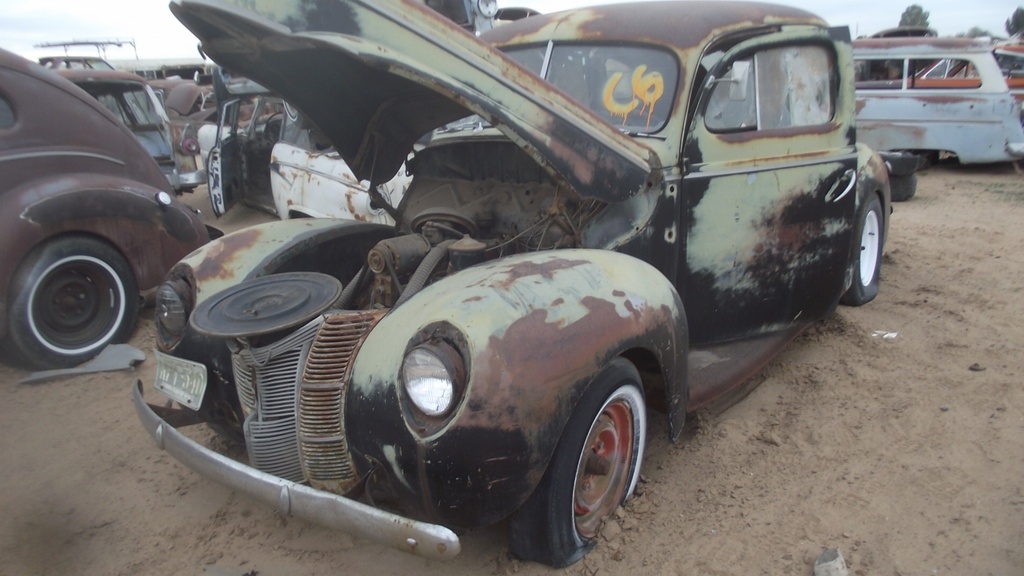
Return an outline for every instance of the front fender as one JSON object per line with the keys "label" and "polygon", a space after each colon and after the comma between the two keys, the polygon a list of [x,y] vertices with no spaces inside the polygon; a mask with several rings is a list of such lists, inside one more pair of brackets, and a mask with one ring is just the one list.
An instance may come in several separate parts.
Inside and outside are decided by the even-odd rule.
{"label": "front fender", "polygon": [[[517,509],[540,481],[569,416],[597,372],[615,356],[642,350],[657,360],[662,370],[674,423],[685,412],[686,392],[685,382],[688,335],[681,301],[673,286],[654,267],[632,257],[602,250],[565,250],[509,257],[473,267],[433,284],[382,319],[365,340],[354,363],[345,415],[349,444],[363,467],[377,465],[386,471],[391,490],[423,516],[456,526],[484,525],[501,519]],[[464,396],[443,425],[425,428],[417,423],[413,409],[405,403],[400,384],[401,363],[408,344],[422,341],[424,331],[454,332],[461,335],[462,356],[468,367]]]}
{"label": "front fender", "polygon": [[302,270],[321,272],[334,276],[345,282],[355,274],[370,248],[379,240],[394,235],[394,227],[346,220],[322,218],[276,221],[245,228],[212,241],[187,256],[168,274],[168,278],[187,277],[196,292],[195,304],[244,280],[276,273]]}

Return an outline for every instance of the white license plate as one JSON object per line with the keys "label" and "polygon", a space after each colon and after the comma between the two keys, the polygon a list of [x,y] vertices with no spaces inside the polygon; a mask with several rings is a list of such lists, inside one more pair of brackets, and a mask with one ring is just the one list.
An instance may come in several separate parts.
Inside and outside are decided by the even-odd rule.
{"label": "white license plate", "polygon": [[207,384],[207,369],[205,365],[161,353],[161,352],[154,350],[157,360],[155,387],[164,394],[173,400],[181,404],[197,410],[201,404]]}

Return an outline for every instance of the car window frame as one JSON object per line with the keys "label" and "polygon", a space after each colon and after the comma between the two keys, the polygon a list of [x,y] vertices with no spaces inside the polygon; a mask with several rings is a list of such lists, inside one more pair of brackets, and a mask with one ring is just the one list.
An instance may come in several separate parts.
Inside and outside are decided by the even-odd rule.
{"label": "car window frame", "polygon": [[13,128],[17,123],[18,117],[10,100],[6,95],[0,93],[0,130],[8,130]]}
{"label": "car window frame", "polygon": [[[760,45],[719,60],[710,66],[711,72],[705,79],[699,95],[699,111],[706,130],[713,134],[729,134],[746,133],[770,135],[782,132],[803,132],[834,123],[838,111],[840,82],[837,67],[839,60],[834,46],[824,41],[804,38],[793,41],[782,40]],[[771,51],[779,51],[794,48],[817,48],[827,58],[829,111],[828,116],[824,121],[801,124],[790,124],[782,126],[762,126],[761,109],[762,92],[757,81],[758,68],[757,56]],[[750,61],[750,74],[753,78],[753,91],[755,120],[756,124],[751,126],[717,127],[708,122],[708,112],[717,91],[728,82],[725,78],[725,71],[734,69],[735,63],[744,61]]]}
{"label": "car window frame", "polygon": [[[570,97],[582,107],[605,120],[624,133],[631,135],[655,135],[661,133],[670,125],[683,76],[683,71],[676,54],[663,45],[639,42],[634,43],[581,41],[563,41],[549,41],[545,44],[527,44],[507,46],[501,49],[504,54]],[[642,116],[647,113],[645,99],[634,91],[632,102],[624,103],[597,91],[590,96],[604,96],[603,107],[581,101],[562,85],[551,78],[552,57],[557,51],[582,47],[591,50],[643,50],[664,59],[660,69],[640,72],[640,78],[651,81],[640,88],[658,95],[653,106],[659,106],[665,114],[654,127],[649,122],[641,126],[626,125],[613,109],[629,110],[627,116],[638,114]],[[620,71],[621,76],[611,89],[616,90],[631,84],[631,78]],[[539,70],[530,64],[542,53]],[[609,73],[604,90],[608,90],[615,73]],[[669,70],[672,77],[667,77],[661,72]],[[536,56],[529,60],[522,55]],[[632,72],[636,72],[640,66],[634,66]],[[605,59],[606,66],[611,59]]]}

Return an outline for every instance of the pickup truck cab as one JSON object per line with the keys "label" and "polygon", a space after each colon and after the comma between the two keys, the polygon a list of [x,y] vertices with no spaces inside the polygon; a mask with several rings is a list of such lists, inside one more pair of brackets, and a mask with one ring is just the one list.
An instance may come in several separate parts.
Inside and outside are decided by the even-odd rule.
{"label": "pickup truck cab", "polygon": [[[137,385],[134,404],[148,432],[183,463],[271,506],[410,553],[441,559],[459,553],[457,530],[508,520],[514,555],[554,566],[571,565],[595,545],[600,522],[631,495],[640,475],[650,409],[665,414],[672,439],[680,435],[687,415],[731,393],[804,328],[832,313],[840,301],[859,306],[875,298],[890,210],[888,179],[883,160],[856,141],[853,63],[849,32],[800,9],[747,2],[658,2],[611,5],[525,18],[475,37],[415,0],[352,0],[264,3],[175,0],[171,11],[201,39],[203,50],[220,64],[273,90],[313,122],[371,193],[406,164],[411,180],[391,225],[335,219],[288,220],[240,230],[188,256],[170,272],[158,295],[158,367],[155,386],[182,408],[150,406]],[[250,463],[240,464],[185,437],[170,426],[198,420],[244,439]]]}

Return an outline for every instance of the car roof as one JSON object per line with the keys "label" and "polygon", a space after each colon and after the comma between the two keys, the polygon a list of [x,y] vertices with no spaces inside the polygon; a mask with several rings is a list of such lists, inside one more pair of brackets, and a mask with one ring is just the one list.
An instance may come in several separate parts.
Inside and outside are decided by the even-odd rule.
{"label": "car roof", "polygon": [[708,39],[726,34],[732,30],[763,26],[805,24],[825,27],[825,22],[817,16],[804,10],[778,4],[737,1],[677,0],[669,1],[627,2],[582,8],[527,18],[497,27],[481,36],[487,41],[498,46],[527,43],[543,39],[580,41],[597,40],[608,43],[620,42],[657,44],[681,52],[704,49]]}
{"label": "car roof", "polygon": [[927,54],[931,52],[944,52],[955,51],[969,53],[976,53],[991,52],[995,47],[989,42],[970,38],[952,37],[891,37],[887,38],[865,38],[854,40],[853,45],[855,50],[883,51],[888,50],[897,51],[909,54]]}
{"label": "car roof", "polygon": [[73,82],[88,81],[123,82],[140,83],[145,84],[147,80],[136,74],[122,71],[95,69],[67,69],[59,68],[54,71]]}

